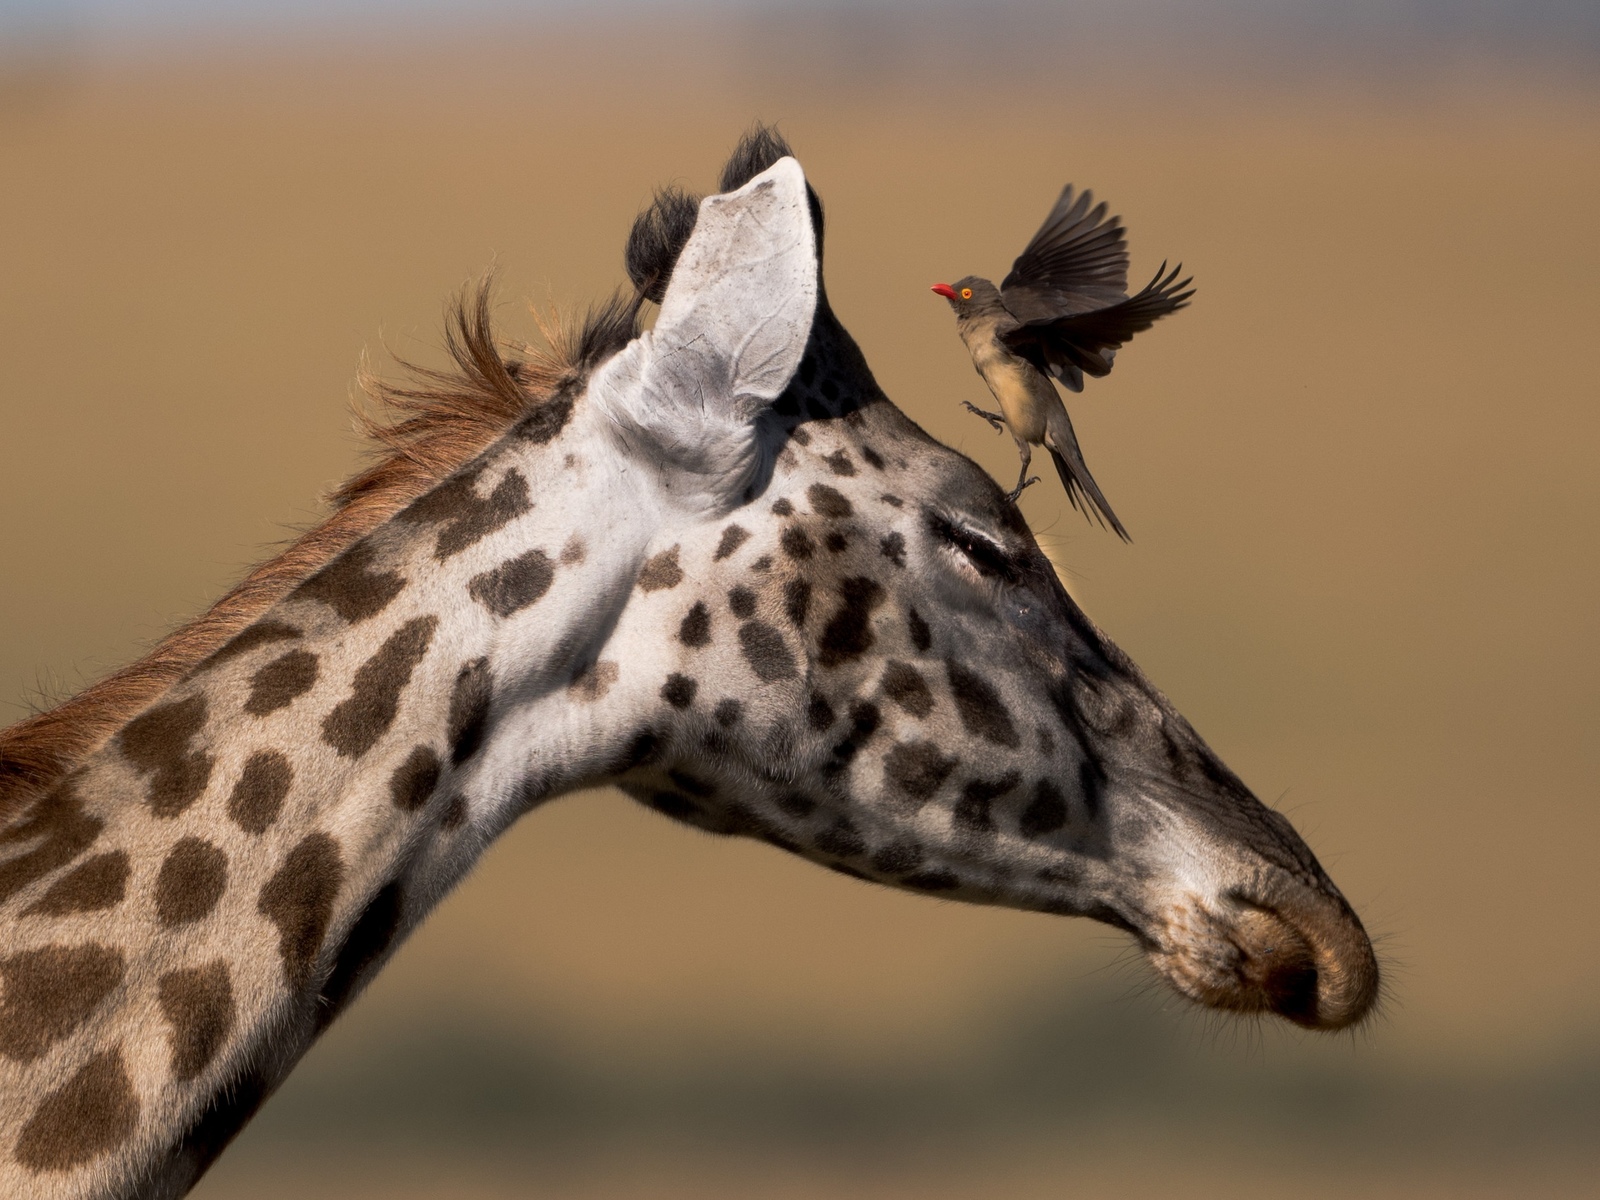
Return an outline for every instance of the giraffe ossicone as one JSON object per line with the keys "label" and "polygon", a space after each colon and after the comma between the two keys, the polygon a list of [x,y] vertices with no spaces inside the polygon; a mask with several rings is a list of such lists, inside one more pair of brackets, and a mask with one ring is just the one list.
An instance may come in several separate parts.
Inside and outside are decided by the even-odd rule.
{"label": "giraffe ossicone", "polygon": [[561,360],[501,360],[481,302],[450,342],[461,371],[393,434],[400,448],[349,487],[344,507],[136,672],[0,735],[0,1195],[155,1198],[183,1195],[326,1026],[502,830],[551,796],[611,783],[669,818],[764,841],[852,877],[978,903],[1097,918],[1128,931],[1182,994],[1215,1008],[1272,1012],[1311,1028],[1345,1028],[1369,1012],[1378,989],[1372,947],[1350,907],[1284,817],[1263,806],[1064,591],[1015,507],[973,462],[927,437],[880,390],[828,305],[821,277],[822,213],[797,162],[764,130],[742,145],[680,245],[677,218],[642,224],[655,329],[641,333],[635,304],[592,319]]}

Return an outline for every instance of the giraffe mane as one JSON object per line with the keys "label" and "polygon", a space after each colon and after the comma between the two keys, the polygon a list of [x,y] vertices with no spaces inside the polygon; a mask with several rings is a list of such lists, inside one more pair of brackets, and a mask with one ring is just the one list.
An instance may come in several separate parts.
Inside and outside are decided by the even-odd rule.
{"label": "giraffe mane", "polygon": [[321,567],[498,440],[522,416],[581,378],[637,334],[639,299],[615,295],[574,324],[534,314],[548,347],[502,341],[494,334],[490,309],[492,282],[488,277],[452,302],[446,320],[445,347],[454,365],[441,371],[401,361],[405,382],[385,382],[364,363],[356,377],[365,403],[355,403],[355,421],[376,452],[376,460],[331,491],[331,514],[270,559],[256,566],[202,615],[169,633],[139,659],[114,671],[63,702],[37,712],[0,731],[0,818],[17,810],[26,799],[50,788],[116,731]]}

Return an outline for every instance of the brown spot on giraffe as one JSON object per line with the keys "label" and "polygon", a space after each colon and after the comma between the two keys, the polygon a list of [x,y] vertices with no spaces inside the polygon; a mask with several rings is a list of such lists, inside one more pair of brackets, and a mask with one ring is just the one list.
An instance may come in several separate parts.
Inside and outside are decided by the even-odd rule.
{"label": "brown spot on giraffe", "polygon": [[891,875],[903,875],[914,871],[924,861],[924,852],[921,847],[909,842],[901,842],[882,847],[873,853],[870,859],[872,868],[881,873]]}
{"label": "brown spot on giraffe", "polygon": [[657,554],[646,561],[638,578],[638,588],[647,593],[670,589],[677,586],[684,579],[684,573],[679,563],[680,545],[676,545]]}
{"label": "brown spot on giraffe", "polygon": [[102,910],[113,907],[123,900],[130,868],[126,851],[116,850],[88,858],[54,882],[41,898],[23,911],[23,916],[37,915],[58,916]]}
{"label": "brown spot on giraffe", "polygon": [[593,703],[603,698],[620,677],[619,663],[603,660],[583,668],[568,684],[570,694],[577,700],[584,703]]}
{"label": "brown spot on giraffe", "polygon": [[458,766],[472,756],[480,747],[487,728],[493,691],[493,681],[487,658],[479,658],[461,668],[453,687],[448,716],[448,736],[452,764]]}
{"label": "brown spot on giraffe", "polygon": [[970,732],[998,745],[1014,749],[1020,745],[1020,738],[1009,712],[997,691],[983,677],[953,660],[948,660],[946,666],[951,692],[964,727]]}
{"label": "brown spot on giraffe", "polygon": [[698,691],[697,681],[680,673],[671,673],[660,691],[660,697],[675,709],[686,709],[691,706]]}
{"label": "brown spot on giraffe", "polygon": [[289,652],[260,668],[251,680],[251,693],[244,705],[244,711],[255,716],[263,716],[289,705],[292,701],[310,690],[318,676],[319,661],[316,655],[304,650],[297,649]]}
{"label": "brown spot on giraffe", "polygon": [[563,565],[570,566],[582,563],[586,556],[586,546],[584,540],[577,534],[573,534],[565,544],[559,554],[559,562]]}
{"label": "brown spot on giraffe", "polygon": [[857,475],[857,470],[847,451],[841,448],[829,455],[824,456],[823,460],[835,476],[849,477]]}
{"label": "brown spot on giraffe", "polygon": [[171,1027],[171,1067],[174,1078],[182,1082],[191,1081],[201,1074],[225,1044],[235,1022],[235,1007],[229,971],[225,961],[217,960],[198,967],[181,969],[166,973],[158,980],[158,999],[162,1012]]}
{"label": "brown spot on giraffe", "polygon": [[708,798],[714,796],[717,790],[715,785],[689,773],[678,769],[670,769],[667,774],[669,779],[675,786],[692,795],[703,798]]}
{"label": "brown spot on giraffe", "polygon": [[785,556],[796,562],[804,562],[812,558],[815,552],[815,543],[805,531],[797,526],[789,526],[780,536],[780,544]]}
{"label": "brown spot on giraffe", "polygon": [[570,420],[575,404],[575,397],[570,391],[561,391],[534,407],[516,426],[514,432],[519,439],[538,445],[547,444],[557,436]]}
{"label": "brown spot on giraffe", "polygon": [[376,552],[370,542],[361,541],[305,582],[294,592],[296,596],[325,604],[350,624],[360,623],[382,612],[404,588],[407,580],[397,572],[372,570]]}
{"label": "brown spot on giraffe", "polygon": [[913,667],[897,660],[889,660],[881,683],[887,696],[909,714],[919,718],[927,717],[934,709],[934,699],[930,689],[920,673]]}
{"label": "brown spot on giraffe", "polygon": [[797,578],[787,581],[784,587],[784,605],[785,611],[791,622],[798,629],[803,629],[809,611],[812,592],[812,585],[805,579]]}
{"label": "brown spot on giraffe", "polygon": [[400,519],[414,523],[443,525],[437,536],[433,558],[442,562],[468,548],[531,510],[533,506],[526,478],[517,470],[508,470],[487,497],[480,497],[475,487],[482,469],[468,469],[421,498],[400,514]]}
{"label": "brown spot on giraffe", "polygon": [[945,756],[931,740],[897,744],[884,761],[885,779],[892,789],[917,804],[927,801],[935,794],[957,764],[957,759]]}
{"label": "brown spot on giraffe", "polygon": [[815,811],[818,806],[816,801],[800,793],[786,793],[779,796],[776,803],[780,811],[798,820],[808,817]]}
{"label": "brown spot on giraffe", "polygon": [[468,813],[468,806],[465,796],[459,792],[452,795],[445,807],[440,820],[441,829],[452,830],[458,827],[466,820]]}
{"label": "brown spot on giraffe", "polygon": [[953,821],[959,828],[982,833],[992,832],[995,828],[991,812],[992,801],[1010,793],[1020,784],[1021,776],[1017,771],[1010,771],[996,780],[972,779],[963,786],[960,799],[953,812]]}
{"label": "brown spot on giraffe", "polygon": [[197,694],[181,700],[157,705],[129,722],[118,737],[118,744],[124,756],[141,772],[151,777],[147,787],[146,800],[155,816],[166,818],[177,816],[191,805],[203,792],[209,780],[213,764],[211,757],[202,751],[191,751],[188,744],[203,727],[207,716],[207,698]]}
{"label": "brown spot on giraffe", "polygon": [[17,1162],[34,1172],[63,1171],[93,1161],[130,1137],[137,1125],[140,1108],[119,1047],[94,1053],[63,1086],[45,1097],[21,1131],[14,1151]]}
{"label": "brown spot on giraffe", "polygon": [[906,560],[906,543],[903,535],[898,531],[894,531],[880,539],[879,543],[880,553],[897,567],[904,567]]}
{"label": "brown spot on giraffe", "polygon": [[816,846],[824,852],[846,858],[859,856],[866,851],[866,844],[855,825],[847,818],[841,817],[816,837]]}
{"label": "brown spot on giraffe", "polygon": [[913,606],[907,613],[908,633],[915,649],[921,653],[926,653],[931,647],[932,640],[931,629],[923,618]]}
{"label": "brown spot on giraffe", "polygon": [[679,626],[678,639],[682,644],[692,647],[702,647],[710,643],[711,637],[711,618],[709,610],[704,602],[697,600],[686,613]]}
{"label": "brown spot on giraffe", "polygon": [[437,616],[416,617],[402,626],[356,671],[350,696],[329,712],[322,724],[323,739],[344,757],[356,758],[366,753],[391,726],[397,713],[401,694],[427,650],[438,623]]}
{"label": "brown spot on giraffe", "polygon": [[178,840],[169,852],[158,874],[155,886],[155,902],[157,918],[162,925],[169,928],[194,922],[210,914],[225,891],[227,875],[227,857],[223,851],[201,838],[189,836]]}
{"label": "brown spot on giraffe", "polygon": [[845,578],[839,585],[840,605],[825,627],[819,640],[818,663],[824,667],[832,667],[860,658],[874,645],[875,639],[871,626],[871,612],[883,602],[885,590],[877,581],[863,576]]}
{"label": "brown spot on giraffe", "polygon": [[752,670],[762,682],[770,683],[795,677],[798,673],[795,658],[779,630],[764,622],[750,621],[740,625],[738,636],[743,656]]}
{"label": "brown spot on giraffe", "polygon": [[246,762],[228,800],[227,806],[230,817],[241,829],[254,834],[261,834],[276,821],[293,782],[293,770],[287,758],[276,750],[265,750],[254,753]]}
{"label": "brown spot on giraffe", "polygon": [[1041,780],[1036,784],[1034,797],[1020,818],[1019,829],[1025,837],[1036,838],[1060,829],[1066,824],[1068,815],[1066,800],[1058,788],[1048,780]]}
{"label": "brown spot on giraffe", "polygon": [[4,1003],[0,1008],[0,1055],[21,1062],[30,1062],[43,1055],[49,1047],[75,1030],[124,978],[126,964],[121,951],[93,942],[75,946],[57,944],[22,952],[0,959],[0,975],[5,981]]}
{"label": "brown spot on giraffe", "polygon": [[436,788],[442,772],[442,763],[437,753],[428,746],[415,746],[402,764],[396,770],[390,780],[390,793],[393,804],[404,812],[414,812],[424,806]]}
{"label": "brown spot on giraffe", "polygon": [[327,930],[344,871],[343,862],[337,842],[327,833],[318,832],[307,835],[291,850],[280,867],[262,888],[257,909],[277,926],[285,978],[293,989],[303,988]]}
{"label": "brown spot on giraffe", "polygon": [[0,865],[0,902],[7,900],[19,890],[72,861],[92,845],[104,827],[103,820],[84,813],[81,800],[69,778],[37,800],[25,815],[0,832],[0,845],[37,843],[32,848]]}
{"label": "brown spot on giraffe", "polygon": [[737,524],[731,524],[724,529],[713,557],[714,562],[723,560],[731,556],[752,536],[748,530]]}
{"label": "brown spot on giraffe", "polygon": [[250,652],[263,646],[287,640],[293,640],[302,636],[301,630],[284,622],[273,619],[264,619],[250,626],[229,641],[203,661],[202,667],[213,666]]}
{"label": "brown spot on giraffe", "polygon": [[840,491],[826,484],[816,483],[807,488],[807,496],[813,511],[820,516],[831,519],[841,519],[850,517],[854,511],[852,504]]}
{"label": "brown spot on giraffe", "polygon": [[524,553],[472,578],[468,585],[468,595],[498,617],[508,617],[534,604],[546,594],[554,580],[554,568],[543,550],[535,549]]}
{"label": "brown spot on giraffe", "polygon": [[834,708],[822,694],[813,692],[808,703],[806,718],[807,724],[810,728],[819,732],[824,732],[833,726],[837,718]]}

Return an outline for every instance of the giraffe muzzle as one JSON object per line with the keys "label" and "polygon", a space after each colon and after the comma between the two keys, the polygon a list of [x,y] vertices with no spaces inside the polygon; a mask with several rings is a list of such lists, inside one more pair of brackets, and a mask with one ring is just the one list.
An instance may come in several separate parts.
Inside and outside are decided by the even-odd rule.
{"label": "giraffe muzzle", "polygon": [[1354,1027],[1370,1014],[1379,996],[1379,968],[1370,940],[1344,898],[1313,889],[1296,880],[1280,877],[1261,890],[1225,892],[1219,903],[1206,903],[1192,894],[1165,914],[1163,933],[1148,952],[1153,965],[1179,992],[1208,1007],[1235,1012],[1271,1012],[1307,1029],[1330,1031]]}
{"label": "giraffe muzzle", "polygon": [[1296,881],[1283,880],[1264,904],[1238,898],[1233,936],[1241,951],[1241,983],[1261,998],[1264,1007],[1305,1028],[1336,1031],[1358,1024],[1372,1011],[1379,994],[1379,967],[1370,939],[1344,897],[1316,891]]}

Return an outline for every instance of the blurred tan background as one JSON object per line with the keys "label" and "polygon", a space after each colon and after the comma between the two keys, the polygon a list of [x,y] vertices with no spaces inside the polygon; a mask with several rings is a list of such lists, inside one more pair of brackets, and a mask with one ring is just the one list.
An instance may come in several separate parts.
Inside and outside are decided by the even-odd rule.
{"label": "blurred tan background", "polygon": [[345,406],[360,355],[436,357],[444,298],[494,264],[506,332],[531,337],[525,299],[577,308],[618,285],[628,223],[658,183],[709,188],[737,135],[755,117],[781,122],[828,207],[828,290],[890,396],[928,429],[1010,482],[1015,452],[959,405],[986,398],[930,282],[1005,270],[1067,179],[1092,187],[1127,219],[1137,283],[1171,256],[1197,275],[1195,305],[1136,341],[1073,408],[1089,461],[1136,539],[1130,547],[1086,525],[1051,484],[1027,492],[1024,509],[1076,595],[1258,793],[1290,814],[1382,942],[1392,995],[1383,1017],[1352,1039],[1204,1020],[1149,987],[1118,935],[1080,922],[959,906],[867,887],[757,846],[710,841],[611,795],[576,795],[525,818],[313,1054],[195,1194],[202,1197],[1067,1196],[1507,1196],[1600,1194],[1600,903],[1594,860],[1600,845],[1600,368],[1600,55],[1549,40],[1324,37],[1316,28],[1126,29],[1106,13],[1080,27],[1014,9],[1004,22],[902,10],[650,10],[643,13],[251,33],[117,45],[71,34],[18,41],[0,76],[0,721],[125,661],[319,512],[316,497],[359,461]]}

